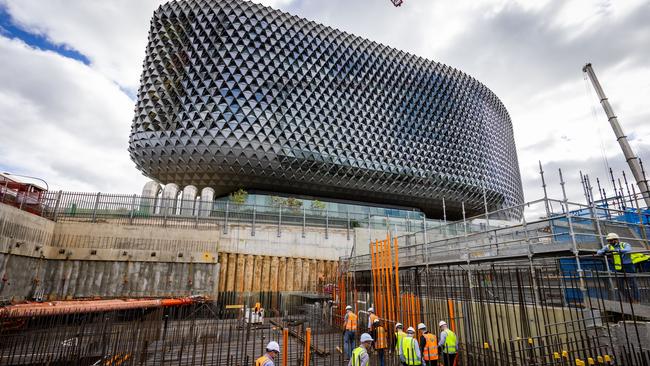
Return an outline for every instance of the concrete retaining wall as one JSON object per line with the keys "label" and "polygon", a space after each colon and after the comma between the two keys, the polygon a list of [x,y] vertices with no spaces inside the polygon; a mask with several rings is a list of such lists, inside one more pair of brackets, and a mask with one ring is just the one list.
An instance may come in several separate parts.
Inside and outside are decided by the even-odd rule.
{"label": "concrete retaining wall", "polygon": [[348,230],[317,227],[284,226],[279,237],[276,225],[257,225],[254,230],[248,225],[232,224],[225,228],[196,230],[191,228],[134,226],[105,222],[54,222],[0,203],[0,299],[22,300],[37,297],[52,299],[84,297],[119,297],[199,295],[216,296],[218,291],[315,291],[335,274],[338,257],[349,254],[354,238],[348,239]]}

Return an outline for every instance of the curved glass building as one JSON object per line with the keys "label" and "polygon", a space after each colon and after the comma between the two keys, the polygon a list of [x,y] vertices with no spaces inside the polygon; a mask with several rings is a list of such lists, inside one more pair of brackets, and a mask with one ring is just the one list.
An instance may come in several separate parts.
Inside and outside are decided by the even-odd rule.
{"label": "curved glass building", "polygon": [[441,217],[443,197],[449,218],[460,217],[462,201],[469,215],[483,211],[483,190],[491,209],[519,204],[523,198],[510,116],[498,98],[484,85],[457,69],[254,3],[238,0],[211,1],[187,0],[163,4],[153,15],[129,146],[132,159],[144,174],[162,183],[214,188],[217,197],[241,188],[248,190],[418,208],[431,217]]}

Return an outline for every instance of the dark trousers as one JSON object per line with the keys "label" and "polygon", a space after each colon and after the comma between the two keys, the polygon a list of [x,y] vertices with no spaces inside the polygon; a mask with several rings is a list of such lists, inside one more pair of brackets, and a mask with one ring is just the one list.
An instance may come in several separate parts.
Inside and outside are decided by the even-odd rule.
{"label": "dark trousers", "polygon": [[455,353],[442,353],[443,357],[444,366],[453,366],[455,361],[456,355]]}
{"label": "dark trousers", "polygon": [[353,331],[346,330],[344,334],[344,351],[346,358],[346,359],[350,359],[352,355],[352,351],[354,350],[355,346],[355,332]]}
{"label": "dark trousers", "polygon": [[435,360],[431,360],[429,361],[423,360],[423,365],[428,366],[437,366],[437,362],[439,361]]}
{"label": "dark trousers", "polygon": [[385,366],[385,349],[377,349],[378,360],[379,362],[379,366]]}
{"label": "dark trousers", "polygon": [[623,301],[630,299],[633,301],[639,301],[639,291],[635,275],[636,271],[635,265],[630,263],[631,264],[622,264],[622,270],[617,272],[616,274],[619,292],[620,292]]}

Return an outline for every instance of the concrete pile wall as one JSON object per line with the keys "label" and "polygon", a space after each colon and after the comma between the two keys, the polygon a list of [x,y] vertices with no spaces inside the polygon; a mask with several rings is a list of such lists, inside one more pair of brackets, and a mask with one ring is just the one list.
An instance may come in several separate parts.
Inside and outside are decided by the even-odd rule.
{"label": "concrete pile wall", "polygon": [[245,292],[250,291],[316,291],[322,283],[335,274],[338,257],[350,252],[354,240],[349,240],[346,230],[329,229],[326,236],[321,228],[305,228],[304,235],[302,227],[283,227],[280,237],[276,225],[258,225],[255,230],[240,224],[229,225],[227,229],[197,230],[190,228],[135,226],[112,223],[68,222],[54,222],[0,203],[0,300],[17,300],[37,298],[50,299],[89,297],[122,297],[202,295],[214,297],[221,291]]}

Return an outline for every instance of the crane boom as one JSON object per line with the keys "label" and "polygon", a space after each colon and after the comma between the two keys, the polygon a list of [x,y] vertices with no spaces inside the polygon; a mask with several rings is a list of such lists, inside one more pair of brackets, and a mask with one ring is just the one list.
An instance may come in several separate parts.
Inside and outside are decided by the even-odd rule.
{"label": "crane boom", "polygon": [[642,171],[638,157],[634,153],[631,147],[605,94],[594,72],[592,65],[589,63],[582,68],[583,72],[587,74],[597,94],[601,104],[605,112],[626,160],[639,188],[646,206],[650,208],[650,192],[648,188],[648,182]]}

